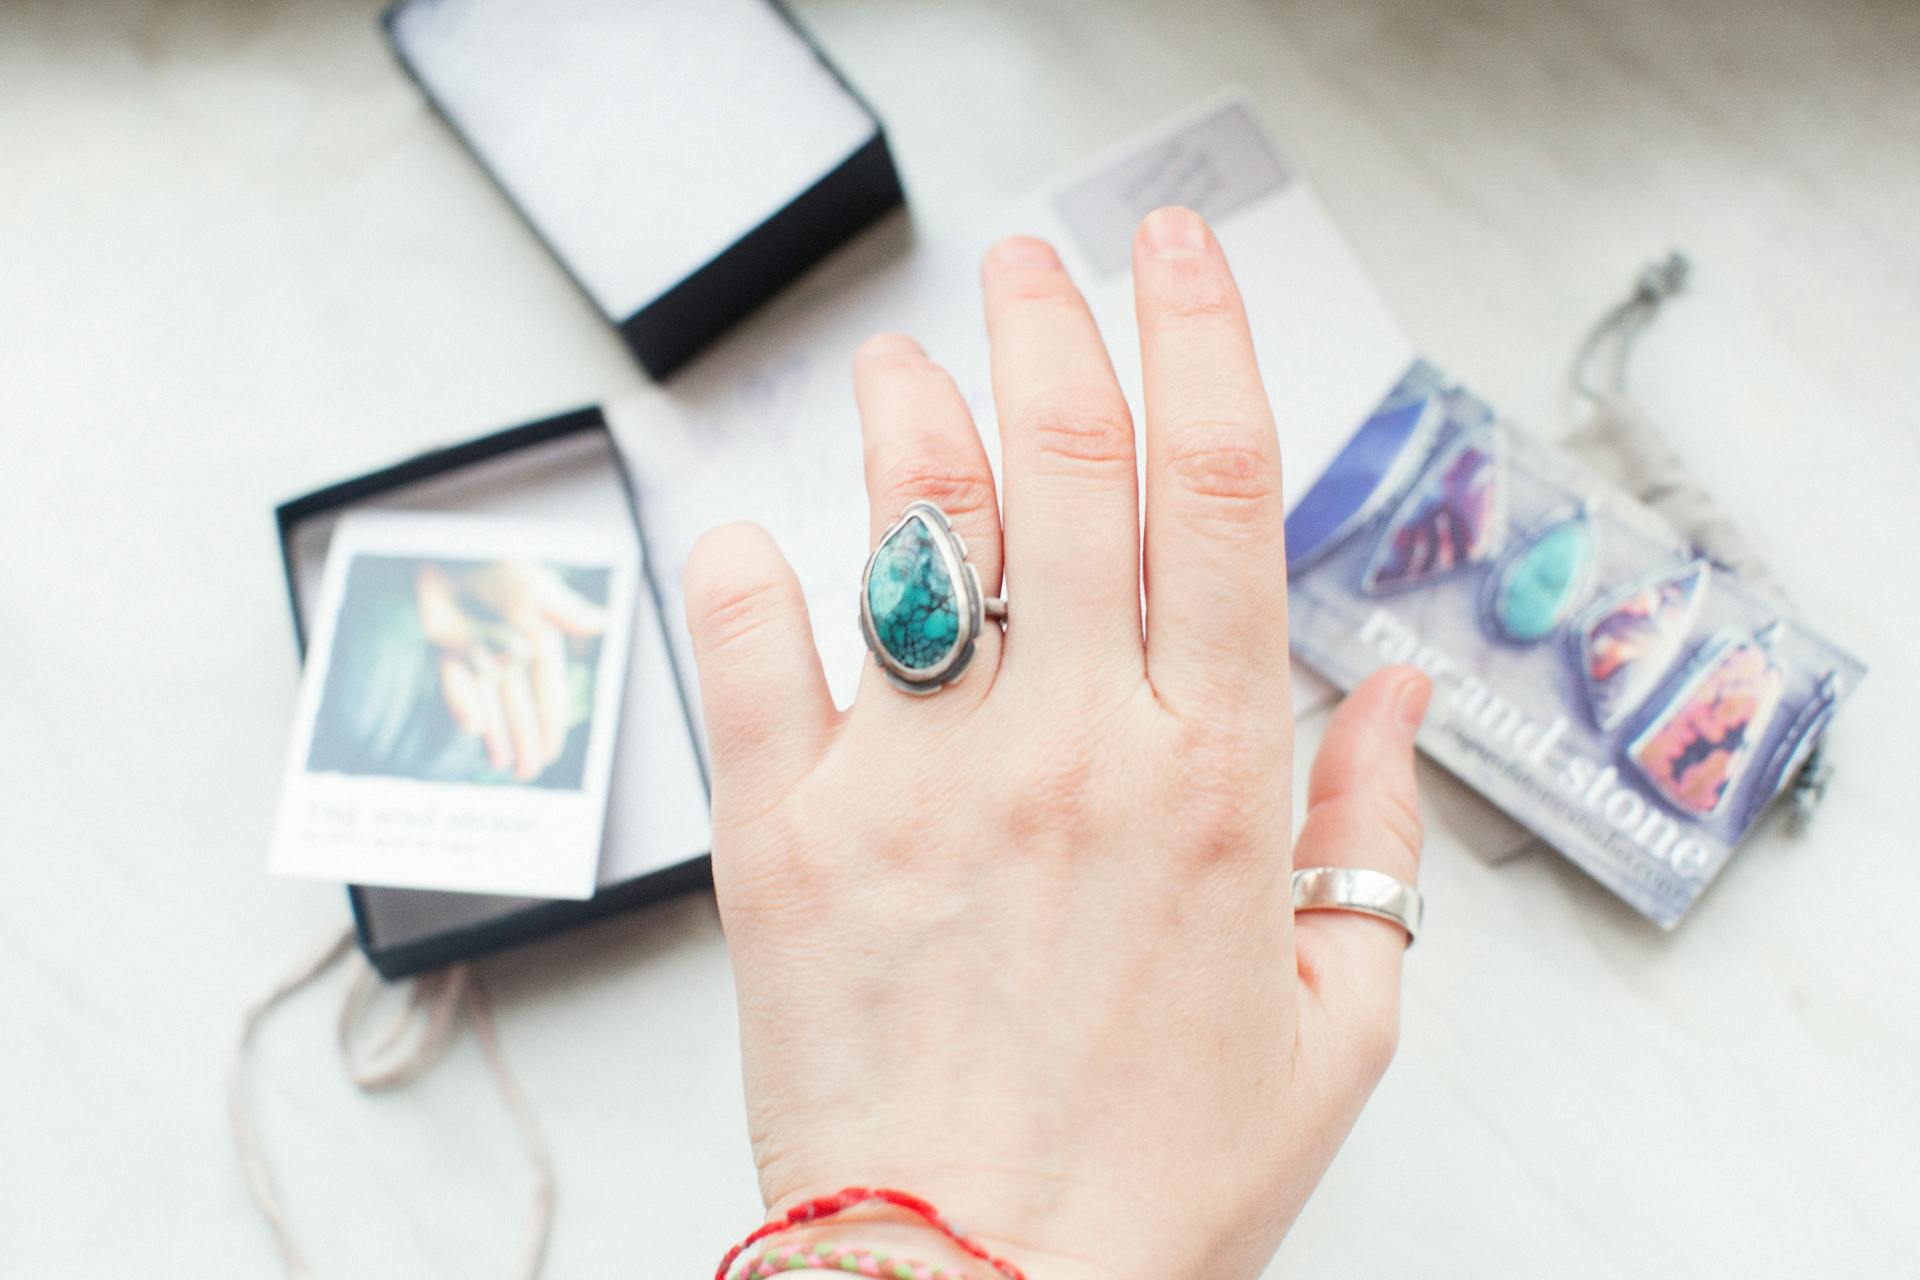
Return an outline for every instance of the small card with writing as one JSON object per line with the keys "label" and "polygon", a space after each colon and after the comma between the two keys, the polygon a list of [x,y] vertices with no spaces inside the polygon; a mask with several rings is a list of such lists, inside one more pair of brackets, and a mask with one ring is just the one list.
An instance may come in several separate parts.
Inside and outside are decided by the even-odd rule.
{"label": "small card with writing", "polygon": [[341,520],[329,553],[272,845],[271,869],[278,874],[366,884],[582,900],[593,895],[638,575],[637,542],[596,526],[434,514],[362,513]]}

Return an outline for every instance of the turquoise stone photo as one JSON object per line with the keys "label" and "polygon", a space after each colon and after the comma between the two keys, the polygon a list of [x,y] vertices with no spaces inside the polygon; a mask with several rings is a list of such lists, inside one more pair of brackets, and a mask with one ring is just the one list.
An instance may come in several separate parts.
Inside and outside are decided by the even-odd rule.
{"label": "turquoise stone photo", "polygon": [[921,671],[936,667],[960,641],[959,593],[944,561],[938,541],[924,516],[915,515],[883,542],[873,558],[867,585],[867,603],[874,635],[889,656],[904,667]]}
{"label": "turquoise stone photo", "polygon": [[1533,643],[1545,639],[1557,629],[1579,601],[1594,551],[1592,527],[1584,512],[1550,524],[1510,558],[1496,578],[1490,609],[1492,623],[1505,638],[1518,643]]}

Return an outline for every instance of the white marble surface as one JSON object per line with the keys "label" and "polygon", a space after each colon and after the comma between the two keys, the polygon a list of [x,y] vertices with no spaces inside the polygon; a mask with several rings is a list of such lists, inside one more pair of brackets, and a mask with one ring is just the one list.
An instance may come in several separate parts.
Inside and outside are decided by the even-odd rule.
{"label": "white marble surface", "polygon": [[[798,9],[887,119],[920,210],[986,208],[1229,80],[1248,86],[1426,349],[1527,421],[1559,427],[1562,366],[1580,330],[1648,257],[1678,244],[1698,259],[1697,289],[1660,322],[1639,363],[1639,388],[1803,602],[1875,667],[1840,726],[1836,790],[1810,838],[1759,838],[1676,935],[1661,937],[1554,859],[1489,868],[1467,854],[1471,823],[1438,833],[1427,861],[1433,928],[1410,959],[1402,1056],[1274,1267],[1274,1276],[1909,1276],[1920,1273],[1920,1045],[1913,792],[1920,599],[1904,562],[1920,544],[1920,425],[1911,380],[1920,313],[1920,9],[1882,0],[1415,4],[999,5],[811,0]],[[277,1262],[240,1189],[221,1102],[221,1074],[240,1005],[295,953],[342,923],[337,892],[265,877],[263,849],[295,674],[268,513],[277,498],[425,445],[644,385],[622,350],[444,134],[375,39],[373,2],[12,3],[0,10],[0,915],[0,1276],[271,1276]],[[547,1124],[562,1178],[552,1276],[696,1276],[753,1213],[726,968],[710,902],[696,896],[486,964],[508,1048]],[[348,1089],[331,1055],[332,989],[298,1000],[270,1030],[257,1090],[289,1204],[325,1276],[504,1274],[529,1184],[470,1040],[418,1089],[367,1101]]]}

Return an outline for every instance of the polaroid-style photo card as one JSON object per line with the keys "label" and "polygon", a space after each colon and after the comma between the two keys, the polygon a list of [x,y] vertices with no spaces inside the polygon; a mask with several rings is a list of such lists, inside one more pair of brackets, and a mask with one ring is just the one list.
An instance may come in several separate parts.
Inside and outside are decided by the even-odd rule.
{"label": "polaroid-style photo card", "polygon": [[431,514],[366,513],[344,517],[332,537],[272,844],[270,869],[277,874],[361,884],[554,898],[589,899],[594,891],[638,577],[637,541],[602,528],[541,521]]}

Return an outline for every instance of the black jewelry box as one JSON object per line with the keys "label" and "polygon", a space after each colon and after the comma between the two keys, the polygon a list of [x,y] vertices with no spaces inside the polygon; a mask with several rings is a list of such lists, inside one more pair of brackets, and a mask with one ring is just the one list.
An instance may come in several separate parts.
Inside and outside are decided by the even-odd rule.
{"label": "black jewelry box", "polygon": [[588,901],[547,900],[368,886],[348,887],[359,944],[378,973],[395,978],[517,945],[632,906],[710,884],[707,783],[687,702],[660,611],[660,594],[644,549],[631,481],[599,408],[587,408],[430,452],[284,502],[275,511],[297,645],[304,655],[329,540],[337,519],[349,511],[379,508],[520,516],[562,512],[571,520],[616,520],[630,525],[642,548],[642,575],[609,797],[598,892]]}
{"label": "black jewelry box", "polygon": [[663,378],[817,261],[905,199],[879,119],[777,0],[401,0],[381,19],[391,47],[432,104],[550,252],[622,336],[651,376]]}

